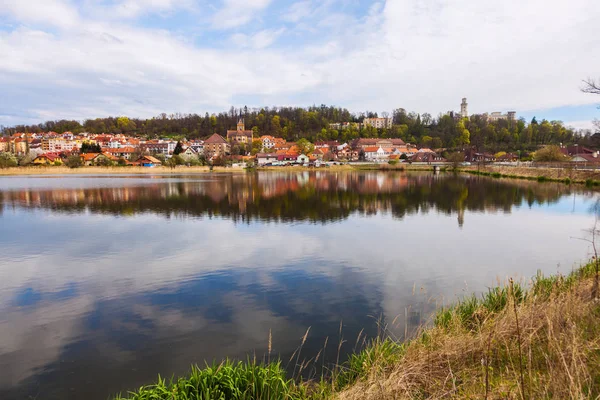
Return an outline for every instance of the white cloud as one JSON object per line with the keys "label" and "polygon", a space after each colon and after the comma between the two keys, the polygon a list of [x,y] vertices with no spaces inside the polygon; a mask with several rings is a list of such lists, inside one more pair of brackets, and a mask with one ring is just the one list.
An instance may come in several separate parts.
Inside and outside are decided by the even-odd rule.
{"label": "white cloud", "polygon": [[71,27],[78,22],[79,16],[75,8],[67,0],[3,0],[0,3],[0,15],[9,15],[22,22],[45,25],[47,24],[63,28]]}
{"label": "white cloud", "polygon": [[262,30],[254,34],[250,35],[239,33],[232,35],[231,40],[236,46],[244,48],[249,47],[256,49],[263,49],[268,47],[272,45],[277,39],[281,35],[285,32],[284,28],[276,30]]}
{"label": "white cloud", "polygon": [[269,6],[272,0],[223,0],[223,7],[215,13],[212,19],[212,26],[216,29],[229,29],[245,25],[251,21],[256,17],[257,13]]}
{"label": "white cloud", "polygon": [[[143,117],[160,113],[220,111],[244,98],[248,106],[281,105],[334,104],[356,110],[388,111],[396,107],[435,114],[457,108],[462,97],[468,97],[471,112],[536,110],[597,102],[597,98],[579,92],[580,80],[597,72],[594,68],[600,64],[600,53],[591,50],[600,46],[594,27],[600,13],[593,0],[572,0],[569,4],[514,0],[481,2],[470,0],[410,0],[376,3],[363,15],[351,15],[343,2],[331,0],[323,2],[300,1],[274,15],[263,16],[272,0],[224,0],[214,13],[203,14],[198,23],[201,31],[193,41],[179,33],[140,27],[100,13],[95,19],[82,20],[81,15],[89,15],[66,1],[55,0],[28,2],[9,0],[0,4],[0,12],[18,21],[12,30],[0,31],[0,86],[7,95],[0,98],[1,124],[37,121],[49,115],[59,118],[82,118],[121,114]],[[172,0],[121,0],[121,17],[131,18],[149,10],[168,13],[183,4]],[[47,22],[68,29],[55,32],[42,29]],[[231,34],[219,35],[221,29],[239,28]],[[278,18],[287,21],[284,32]],[[277,40],[277,52],[269,47]]]}

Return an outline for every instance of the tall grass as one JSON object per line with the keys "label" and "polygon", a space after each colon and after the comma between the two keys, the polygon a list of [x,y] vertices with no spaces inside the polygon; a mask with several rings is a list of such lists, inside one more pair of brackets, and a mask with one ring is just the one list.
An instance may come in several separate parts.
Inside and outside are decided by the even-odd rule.
{"label": "tall grass", "polygon": [[189,376],[168,382],[164,379],[159,377],[156,384],[139,388],[139,390],[131,393],[125,397],[118,396],[115,400],[208,400],[229,399],[234,400],[303,399],[307,397],[304,386],[295,384],[291,379],[286,378],[286,373],[279,363],[273,363],[265,365],[256,364],[250,360],[246,363],[228,361],[203,368],[193,366]]}

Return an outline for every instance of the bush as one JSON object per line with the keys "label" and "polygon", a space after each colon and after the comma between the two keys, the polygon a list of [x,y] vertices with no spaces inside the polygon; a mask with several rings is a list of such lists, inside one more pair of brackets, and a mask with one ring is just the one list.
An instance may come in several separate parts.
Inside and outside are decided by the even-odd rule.
{"label": "bush", "polygon": [[18,161],[16,157],[11,153],[3,152],[5,153],[0,153],[0,168],[6,168],[15,167],[18,165]]}
{"label": "bush", "polygon": [[398,164],[398,160],[389,160],[388,163],[390,165],[394,165]]}
{"label": "bush", "polygon": [[548,181],[548,178],[544,176],[538,176],[537,179],[538,182],[544,182]]}
{"label": "bush", "polygon": [[490,175],[495,178],[499,178],[503,175],[499,174],[501,173],[495,172]]}
{"label": "bush", "polygon": [[556,146],[547,146],[535,152],[534,156],[534,160],[538,162],[546,162],[565,161],[566,159],[565,155],[561,152],[560,147]]}
{"label": "bush", "polygon": [[65,165],[70,168],[78,168],[83,166],[83,162],[79,155],[70,155],[65,162]]}

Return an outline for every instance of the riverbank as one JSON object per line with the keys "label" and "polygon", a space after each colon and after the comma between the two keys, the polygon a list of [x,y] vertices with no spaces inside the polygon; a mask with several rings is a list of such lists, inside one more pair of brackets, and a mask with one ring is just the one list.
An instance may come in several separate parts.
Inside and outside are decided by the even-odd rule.
{"label": "riverbank", "polygon": [[[175,174],[198,173],[205,173],[210,172],[209,166],[196,166],[188,167],[184,166],[173,168],[163,166],[153,167],[152,168],[131,166],[127,167],[107,167],[91,166],[75,168],[69,168],[65,166],[37,166],[35,167],[19,167],[0,169],[0,176],[37,175],[69,175],[80,174],[91,175],[114,174]],[[213,172],[244,172],[244,168],[235,168],[213,167]]]}
{"label": "riverbank", "polygon": [[478,166],[461,167],[459,171],[476,175],[491,176],[497,178],[526,179],[528,180],[549,181],[569,183],[578,183],[596,186],[600,185],[600,172],[596,170],[580,170],[569,168],[544,168],[522,167],[516,167],[492,165],[477,167]]}
{"label": "riverbank", "polygon": [[600,304],[597,299],[597,269],[593,262],[565,276],[537,276],[525,287],[511,281],[504,286],[492,288],[484,297],[468,297],[451,307],[439,310],[428,328],[423,328],[413,340],[403,343],[387,338],[377,339],[360,352],[352,355],[346,363],[333,369],[318,382],[301,382],[287,378],[279,363],[262,366],[255,362],[239,363],[228,362],[203,369],[193,368],[191,376],[170,382],[163,380],[120,399],[240,399],[328,399],[351,400],[357,399],[496,398],[579,398],[597,398],[600,394]]}

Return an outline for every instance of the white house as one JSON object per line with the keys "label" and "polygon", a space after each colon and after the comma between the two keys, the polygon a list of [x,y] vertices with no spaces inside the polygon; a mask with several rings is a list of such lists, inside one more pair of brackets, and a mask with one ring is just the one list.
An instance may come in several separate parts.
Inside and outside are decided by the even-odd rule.
{"label": "white house", "polygon": [[273,153],[259,153],[256,155],[257,163],[259,166],[275,162],[277,162],[278,158],[277,154]]}
{"label": "white house", "polygon": [[299,164],[308,164],[310,160],[308,156],[304,154],[301,154],[297,157],[296,162]]}
{"label": "white house", "polygon": [[367,161],[376,162],[383,162],[387,160],[388,156],[384,149],[380,146],[379,147],[373,146],[369,146],[371,147],[366,147],[364,150],[365,154],[365,158]]}

